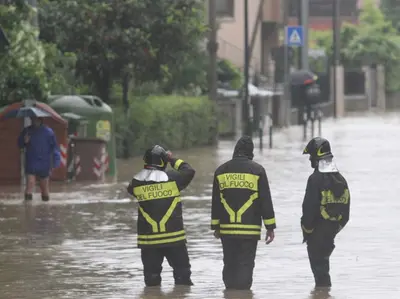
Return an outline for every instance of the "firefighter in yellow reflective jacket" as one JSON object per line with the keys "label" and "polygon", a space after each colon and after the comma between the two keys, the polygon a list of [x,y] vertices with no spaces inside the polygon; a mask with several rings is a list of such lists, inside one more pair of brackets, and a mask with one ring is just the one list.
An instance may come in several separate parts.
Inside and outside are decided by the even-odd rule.
{"label": "firefighter in yellow reflective jacket", "polygon": [[[144,158],[145,166],[133,179],[126,190],[138,200],[139,207],[137,227],[138,235],[138,246],[141,250],[141,256],[144,269],[144,281],[147,286],[156,286],[161,284],[162,264],[165,256],[172,269],[176,285],[192,285],[190,265],[183,222],[180,191],[186,188],[192,180],[196,171],[187,163],[180,159],[174,158],[160,146],[156,145],[145,152]],[[165,171],[168,163],[175,169],[170,171]]]}
{"label": "firefighter in yellow reflective jacket", "polygon": [[237,143],[234,150],[233,159],[220,166],[215,172],[212,195],[212,213],[211,227],[216,238],[221,238],[224,258],[223,279],[226,289],[238,289],[245,290],[251,288],[254,265],[258,240],[260,240],[262,220],[267,231],[267,245],[274,240],[274,229],[276,228],[274,212],[267,176],[264,168],[252,160],[253,156],[254,144],[250,137],[244,136]]}
{"label": "firefighter in yellow reflective jacket", "polygon": [[315,287],[331,287],[331,279],[329,274],[330,266],[329,259],[335,247],[334,240],[337,234],[347,223],[349,219],[350,199],[350,194],[348,185],[345,179],[339,172],[334,162],[329,141],[323,138],[316,137],[309,142],[302,153],[310,156],[311,167],[315,169],[308,179],[302,210],[303,214],[301,220],[301,225],[303,233],[303,243],[307,241],[307,247],[310,264],[315,280]]}

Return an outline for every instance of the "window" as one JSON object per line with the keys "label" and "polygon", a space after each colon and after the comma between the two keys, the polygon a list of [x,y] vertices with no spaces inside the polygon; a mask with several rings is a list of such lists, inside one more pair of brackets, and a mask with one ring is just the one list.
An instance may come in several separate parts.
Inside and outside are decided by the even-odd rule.
{"label": "window", "polygon": [[224,17],[233,18],[234,16],[234,0],[216,0],[216,12],[218,17]]}

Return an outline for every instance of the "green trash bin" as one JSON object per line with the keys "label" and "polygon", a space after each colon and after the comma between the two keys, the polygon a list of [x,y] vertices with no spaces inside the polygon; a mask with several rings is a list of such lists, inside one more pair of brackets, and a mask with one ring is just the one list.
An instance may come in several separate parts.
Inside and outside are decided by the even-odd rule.
{"label": "green trash bin", "polygon": [[111,107],[105,103],[99,98],[95,96],[85,95],[61,95],[50,98],[49,106],[51,107],[60,114],[67,113],[71,113],[76,114],[82,117],[87,121],[86,130],[86,137],[91,138],[99,138],[105,140],[107,143],[108,167],[105,174],[109,177],[116,178],[117,174],[116,163],[116,153],[115,130],[115,124],[113,112]]}

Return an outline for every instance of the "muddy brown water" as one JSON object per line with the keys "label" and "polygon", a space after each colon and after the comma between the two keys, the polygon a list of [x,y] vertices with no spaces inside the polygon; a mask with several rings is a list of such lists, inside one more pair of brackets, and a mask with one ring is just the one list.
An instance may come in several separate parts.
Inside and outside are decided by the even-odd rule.
{"label": "muddy brown water", "polygon": [[330,293],[312,293],[313,282],[299,226],[302,199],[307,178],[311,171],[307,157],[300,155],[304,146],[301,128],[291,128],[275,135],[275,148],[255,152],[255,160],[265,166],[270,180],[277,221],[276,240],[269,246],[259,242],[252,292],[225,292],[221,277],[222,255],[220,243],[213,238],[209,228],[212,175],[217,165],[231,158],[234,142],[224,141],[214,148],[205,148],[175,153],[195,166],[197,172],[194,181],[184,193],[184,218],[188,234],[188,243],[192,266],[194,287],[173,287],[172,273],[167,263],[164,264],[162,288],[144,288],[140,252],[136,247],[135,224],[136,204],[129,199],[124,190],[127,181],[142,165],[140,159],[119,162],[119,183],[53,185],[51,202],[43,204],[40,200],[40,194],[36,194],[33,203],[23,203],[19,187],[0,188],[0,299],[20,299],[102,298],[106,299],[127,298],[296,298],[301,299],[322,298],[351,299],[400,298],[400,235],[398,228],[400,224],[399,176],[400,158],[398,151],[400,136],[400,114],[385,114],[354,117],[325,123],[323,133],[331,142],[338,166],[349,182],[352,196],[351,221],[337,239],[331,267],[333,287]]}

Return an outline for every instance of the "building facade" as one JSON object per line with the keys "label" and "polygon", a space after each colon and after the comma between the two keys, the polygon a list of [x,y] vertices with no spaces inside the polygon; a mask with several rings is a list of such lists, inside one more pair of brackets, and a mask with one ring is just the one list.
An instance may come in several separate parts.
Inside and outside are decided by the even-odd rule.
{"label": "building facade", "polygon": [[[282,23],[282,19],[281,0],[248,0],[248,29],[250,52],[250,74],[260,73],[266,76],[268,76],[272,70],[271,50],[279,44],[279,28]],[[219,28],[218,31],[218,44],[219,42],[218,56],[229,60],[238,67],[243,69],[244,65],[244,4],[244,0],[217,0],[217,12]]]}

